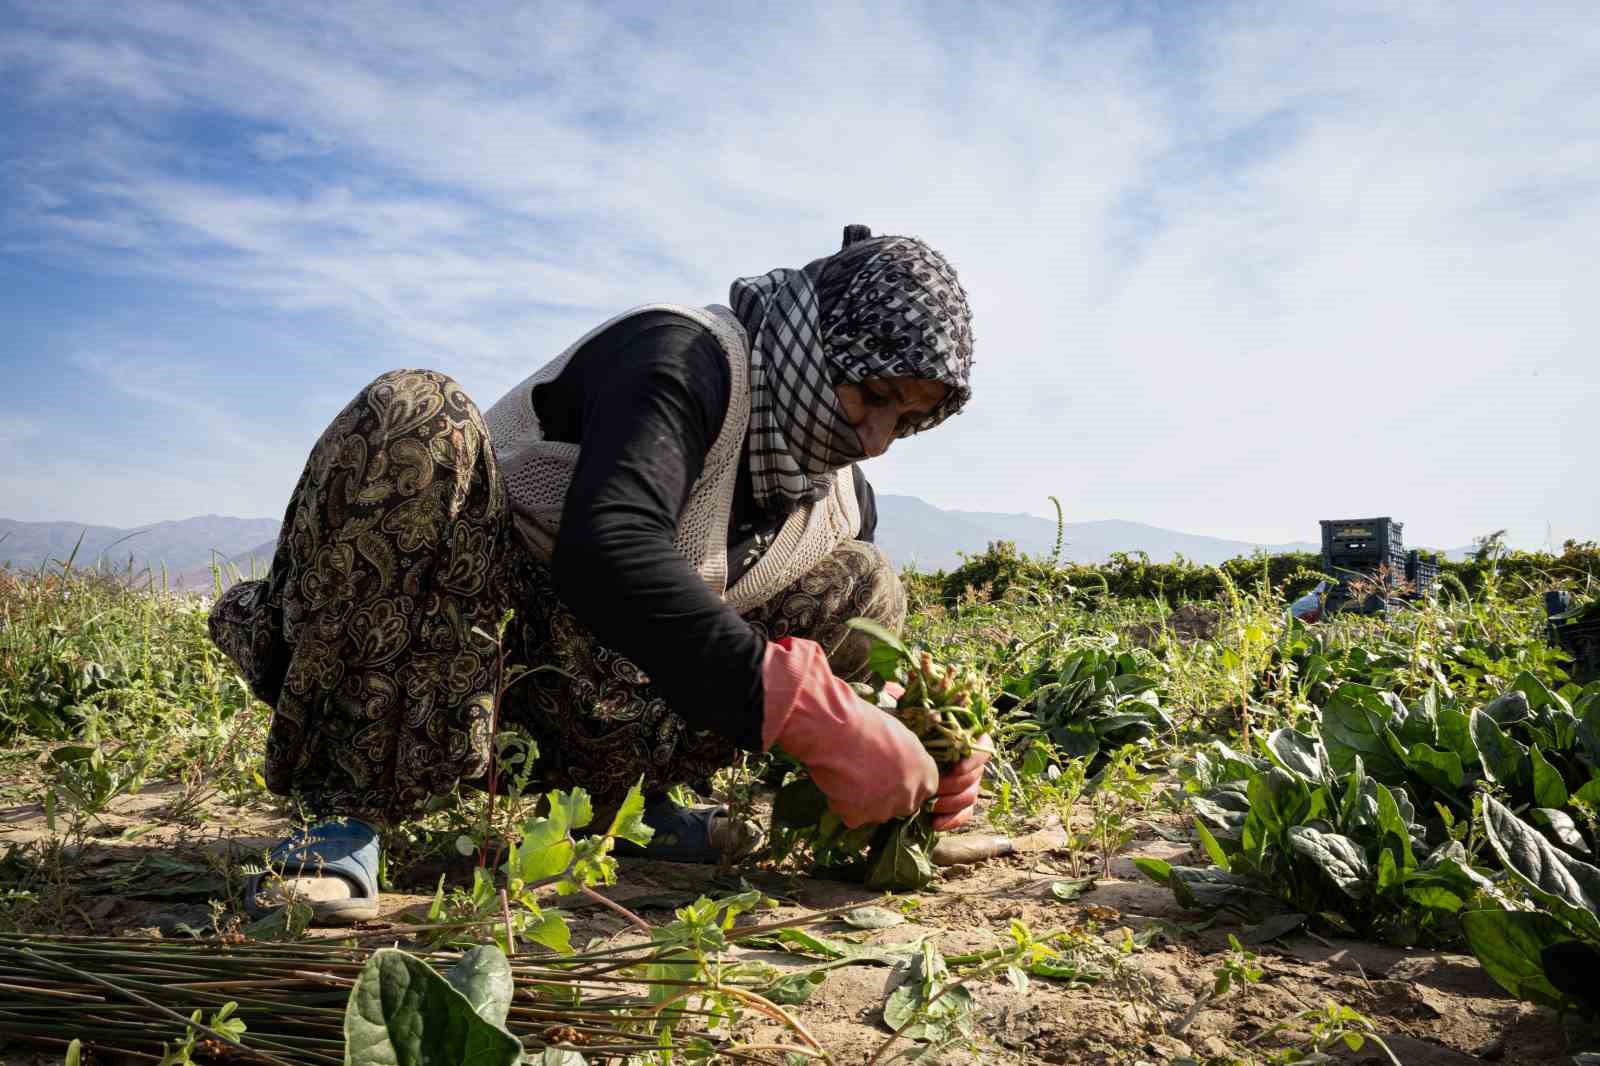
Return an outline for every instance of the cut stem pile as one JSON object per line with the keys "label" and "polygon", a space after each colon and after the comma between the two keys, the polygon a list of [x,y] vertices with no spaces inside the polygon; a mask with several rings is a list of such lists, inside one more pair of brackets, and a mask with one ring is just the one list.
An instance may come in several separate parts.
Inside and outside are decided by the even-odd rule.
{"label": "cut stem pile", "polygon": [[[316,941],[292,944],[181,942],[167,940],[0,934],[0,1035],[63,1048],[76,1037],[89,1049],[158,1062],[164,1047],[182,1040],[190,1027],[189,1016],[198,1009],[203,1023],[230,1001],[238,1005],[232,1016],[246,1023],[244,1049],[224,1046],[205,1025],[196,1026],[209,1052],[244,1061],[340,1066],[345,1060],[345,1013],[351,987],[374,950]],[[667,1039],[660,1032],[660,1014],[648,986],[671,983],[691,995],[710,987],[697,981],[647,981],[629,974],[667,951],[645,943],[560,958],[511,959],[515,990],[505,1026],[532,1054],[555,1045],[579,1051],[591,1063],[614,1061],[703,1040],[746,1062],[768,1062],[772,1059],[724,1047],[729,1040],[698,1027],[703,1012],[685,1010]],[[457,960],[457,952],[434,952],[417,956],[441,968]]]}

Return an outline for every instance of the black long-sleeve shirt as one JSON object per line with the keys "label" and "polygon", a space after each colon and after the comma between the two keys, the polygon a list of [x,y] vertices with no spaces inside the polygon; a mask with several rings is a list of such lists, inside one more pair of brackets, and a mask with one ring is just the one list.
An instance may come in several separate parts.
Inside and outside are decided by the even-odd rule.
{"label": "black long-sleeve shirt", "polygon": [[[601,643],[628,657],[646,672],[672,708],[694,726],[716,730],[750,751],[761,748],[764,640],[712,591],[673,545],[680,515],[730,406],[731,377],[726,358],[710,331],[695,321],[666,311],[653,311],[628,318],[589,339],[555,380],[534,388],[533,405],[547,439],[580,444],[579,459],[567,494],[551,567],[556,593]],[[757,506],[746,464],[742,463],[729,521],[729,585],[757,561],[784,519]],[[860,539],[871,541],[877,519],[871,487],[856,467],[855,485],[862,516]]]}

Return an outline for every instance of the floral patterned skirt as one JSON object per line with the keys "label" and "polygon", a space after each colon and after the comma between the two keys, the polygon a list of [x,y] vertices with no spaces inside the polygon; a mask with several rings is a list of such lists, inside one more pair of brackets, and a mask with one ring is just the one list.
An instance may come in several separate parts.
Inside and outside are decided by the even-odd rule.
{"label": "floral patterned skirt", "polygon": [[[508,502],[480,411],[453,380],[434,371],[406,370],[384,374],[356,395],[316,443],[290,500],[268,577],[232,585],[210,612],[212,640],[235,661],[256,695],[274,708],[265,755],[265,779],[275,793],[299,797],[316,815],[352,815],[388,825],[413,817],[464,782],[480,781],[488,773],[491,722],[502,666],[489,639],[509,610],[513,620],[505,635],[506,667],[554,666],[512,684],[502,701],[500,726],[528,732],[540,747],[535,777],[541,788],[584,786],[601,806],[617,802],[642,775],[649,794],[682,782],[698,786],[736,757],[734,744],[715,732],[695,729],[669,708],[636,664],[597,643],[553,592],[548,570],[525,551],[513,529]],[[867,642],[844,626],[850,617],[867,616],[898,630],[906,613],[904,593],[887,559],[873,545],[849,541],[788,589],[744,616],[767,637],[802,636],[824,644],[836,674],[851,679],[865,674]]]}

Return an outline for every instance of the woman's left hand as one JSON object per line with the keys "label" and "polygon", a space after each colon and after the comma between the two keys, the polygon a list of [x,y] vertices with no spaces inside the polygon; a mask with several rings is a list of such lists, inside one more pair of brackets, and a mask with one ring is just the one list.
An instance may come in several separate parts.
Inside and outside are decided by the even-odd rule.
{"label": "woman's left hand", "polygon": [[975,743],[976,750],[967,758],[942,770],[932,810],[935,815],[932,825],[935,830],[943,832],[959,828],[970,821],[978,797],[985,765],[991,757],[992,739],[986,735]]}

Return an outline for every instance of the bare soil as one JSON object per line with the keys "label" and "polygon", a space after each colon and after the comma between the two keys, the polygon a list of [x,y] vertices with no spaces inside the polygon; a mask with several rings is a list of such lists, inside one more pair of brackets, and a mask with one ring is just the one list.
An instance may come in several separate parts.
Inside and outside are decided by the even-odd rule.
{"label": "bare soil", "polygon": [[[1488,1062],[1516,1066],[1562,1062],[1570,1054],[1568,1034],[1555,1014],[1511,1000],[1465,955],[1300,935],[1255,946],[1265,976],[1194,1012],[1239,924],[1224,915],[1202,928],[1203,916],[1183,912],[1164,888],[1141,879],[1129,860],[1139,854],[1176,861],[1192,855],[1188,844],[1174,841],[1176,822],[1157,814],[1094,887],[1072,903],[1055,898],[1050,887],[1071,874],[1059,826],[1019,837],[1015,854],[945,871],[933,889],[910,897],[909,922],[873,933],[832,924],[819,932],[860,941],[903,942],[928,937],[947,955],[1000,944],[1013,918],[1036,932],[1076,928],[1102,940],[1120,961],[1113,975],[1090,985],[1033,979],[1024,992],[999,979],[971,983],[978,1014],[974,1045],[941,1053],[938,1062],[1159,1063],[1190,1058],[1198,1062],[1259,1062],[1306,1031],[1303,1025],[1266,1037],[1277,1023],[1332,1000],[1367,1014],[1403,1064],[1427,1066]],[[116,801],[83,845],[50,859],[73,889],[54,905],[14,906],[0,918],[38,931],[183,936],[212,927],[212,900],[237,898],[239,861],[262,852],[289,827],[270,812],[211,803],[185,823],[171,817],[176,788],[154,787]],[[851,885],[759,870],[732,871],[647,861],[624,861],[621,882],[606,893],[653,924],[671,921],[673,909],[696,897],[737,891],[742,878],[779,901],[781,918],[852,904],[884,904],[881,896]],[[842,1064],[866,1064],[890,1035],[880,1016],[886,996],[906,975],[886,966],[859,965],[836,969],[806,1003],[790,1010]],[[397,886],[384,894],[383,919],[404,940],[399,914],[425,912],[440,872],[459,884],[470,881],[470,860],[442,859],[389,871]],[[637,936],[623,917],[581,898],[569,906],[575,943]],[[18,803],[0,810],[0,847],[45,843],[52,837],[39,804]],[[55,1063],[60,1059],[6,1044],[0,1035],[0,1063]],[[809,961],[776,951],[739,950],[779,966],[805,966]],[[1345,1061],[1386,1062],[1371,1043]],[[1142,933],[1147,946],[1118,949]]]}

